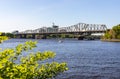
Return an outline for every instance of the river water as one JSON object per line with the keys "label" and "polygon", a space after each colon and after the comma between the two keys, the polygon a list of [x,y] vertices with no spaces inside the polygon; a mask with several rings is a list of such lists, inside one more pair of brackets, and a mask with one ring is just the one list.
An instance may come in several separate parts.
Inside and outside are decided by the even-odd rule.
{"label": "river water", "polygon": [[[120,42],[102,42],[98,40],[99,41],[82,41],[74,39],[66,39],[61,43],[57,42],[59,41],[55,39],[47,39],[43,40],[36,40],[38,41],[37,48],[36,48],[32,51],[43,51],[50,50],[54,52],[56,52],[56,57],[52,60],[59,62],[67,62],[68,64],[69,70],[57,76],[56,79],[120,79]],[[2,49],[8,48],[12,48],[21,43],[23,43],[26,41],[28,41],[28,39],[11,39],[4,42],[5,43],[0,44],[0,48],[4,48]],[[33,41],[35,41],[34,39]],[[25,55],[24,53],[23,55]]]}

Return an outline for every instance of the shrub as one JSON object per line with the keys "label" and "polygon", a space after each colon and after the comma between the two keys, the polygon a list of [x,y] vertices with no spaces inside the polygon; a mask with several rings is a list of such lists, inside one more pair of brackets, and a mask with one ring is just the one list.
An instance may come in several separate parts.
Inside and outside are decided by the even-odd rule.
{"label": "shrub", "polygon": [[67,64],[63,62],[63,63],[54,62],[50,63],[40,63],[40,61],[43,61],[47,59],[53,58],[55,57],[55,53],[50,51],[42,52],[37,52],[34,54],[30,54],[25,57],[21,57],[19,64],[15,63],[16,60],[19,60],[18,58],[19,58],[23,51],[25,54],[25,50],[27,53],[27,51],[32,49],[36,47],[36,42],[29,41],[27,42],[23,43],[25,44],[20,44],[13,49],[6,49],[0,52],[0,79],[49,79],[53,78],[62,72],[66,71],[67,69],[68,71]]}

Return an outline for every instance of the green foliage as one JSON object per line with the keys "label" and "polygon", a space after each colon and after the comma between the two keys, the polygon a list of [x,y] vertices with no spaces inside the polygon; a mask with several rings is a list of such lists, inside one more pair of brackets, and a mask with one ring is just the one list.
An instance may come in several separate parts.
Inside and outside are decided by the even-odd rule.
{"label": "green foliage", "polygon": [[65,34],[61,34],[61,38],[65,38],[67,36]]}
{"label": "green foliage", "polygon": [[120,35],[120,24],[118,25],[113,27],[112,29],[115,33],[115,38],[120,39],[119,37]]}
{"label": "green foliage", "polygon": [[6,36],[1,36],[2,34],[0,31],[0,43],[4,42],[3,41],[8,39],[8,37]]}
{"label": "green foliage", "polygon": [[11,33],[5,33],[5,37],[6,36],[10,38],[14,38],[14,35]]}
{"label": "green foliage", "polygon": [[111,34],[110,36],[109,31],[107,31],[104,36],[104,38],[109,39],[111,38]]}
{"label": "green foliage", "polygon": [[68,71],[67,64],[65,63],[59,63],[55,62],[49,63],[43,63],[39,61],[43,61],[47,59],[53,58],[55,57],[55,53],[50,51],[41,52],[37,52],[34,54],[32,53],[24,57],[21,57],[20,62],[21,63],[17,64],[14,62],[21,56],[22,52],[24,52],[32,49],[36,47],[36,42],[29,41],[27,42],[23,43],[25,44],[20,44],[13,49],[6,49],[0,52],[0,79],[51,79],[53,78],[62,72],[66,71],[67,69]]}
{"label": "green foliage", "polygon": [[4,36],[0,36],[0,40],[4,40],[3,41],[8,39],[8,37]]}
{"label": "green foliage", "polygon": [[120,33],[118,36],[117,34],[117,39],[120,39]]}
{"label": "green foliage", "polygon": [[113,28],[105,33],[104,38],[107,39],[120,39],[120,24],[116,26],[113,26]]}

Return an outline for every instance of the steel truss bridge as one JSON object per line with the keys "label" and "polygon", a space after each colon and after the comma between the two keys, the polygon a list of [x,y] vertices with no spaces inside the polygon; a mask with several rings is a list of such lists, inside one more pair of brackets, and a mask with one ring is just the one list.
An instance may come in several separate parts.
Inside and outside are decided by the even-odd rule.
{"label": "steel truss bridge", "polygon": [[23,35],[29,35],[29,34],[33,35],[34,38],[36,34],[42,35],[47,34],[78,34],[82,35],[85,34],[100,33],[105,33],[107,29],[107,26],[104,24],[89,24],[83,23],[79,23],[74,25],[66,27],[61,27],[59,28],[58,26],[48,27],[44,27],[33,30],[28,30],[21,32],[20,32],[15,35],[20,35],[18,36]]}

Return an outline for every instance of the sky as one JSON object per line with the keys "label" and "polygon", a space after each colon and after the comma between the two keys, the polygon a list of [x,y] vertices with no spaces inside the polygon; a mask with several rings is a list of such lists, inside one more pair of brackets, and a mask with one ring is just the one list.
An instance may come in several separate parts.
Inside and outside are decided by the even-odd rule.
{"label": "sky", "polygon": [[112,26],[114,26],[118,24],[120,24],[120,5],[120,0],[0,0],[0,32],[11,32],[15,30],[24,31],[24,30],[41,28],[41,27],[45,26],[47,27],[51,27],[53,22],[60,27],[65,27],[70,26],[76,24],[80,22],[82,23],[95,24],[106,24],[108,28],[112,28]]}

